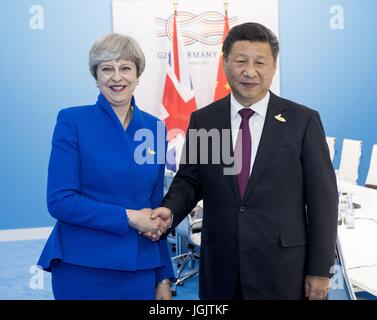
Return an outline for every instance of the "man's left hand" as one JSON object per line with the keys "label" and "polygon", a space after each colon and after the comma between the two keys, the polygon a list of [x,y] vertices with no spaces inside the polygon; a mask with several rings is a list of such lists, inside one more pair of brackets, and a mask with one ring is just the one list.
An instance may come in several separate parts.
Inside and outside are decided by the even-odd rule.
{"label": "man's left hand", "polygon": [[159,283],[156,289],[156,294],[155,299],[158,300],[172,300],[172,295],[171,288],[170,284],[164,283]]}
{"label": "man's left hand", "polygon": [[307,276],[305,279],[305,296],[310,300],[324,300],[326,297],[328,293],[330,285],[330,280],[328,277],[314,276]]}

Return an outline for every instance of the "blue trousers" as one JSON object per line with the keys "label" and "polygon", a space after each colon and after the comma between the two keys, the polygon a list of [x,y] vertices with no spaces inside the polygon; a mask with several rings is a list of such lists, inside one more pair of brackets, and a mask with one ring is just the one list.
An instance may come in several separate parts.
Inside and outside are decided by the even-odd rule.
{"label": "blue trousers", "polygon": [[135,272],[100,269],[81,266],[64,263],[51,267],[52,279],[52,288],[55,300],[155,300],[155,287],[156,275],[154,269],[134,271]]}

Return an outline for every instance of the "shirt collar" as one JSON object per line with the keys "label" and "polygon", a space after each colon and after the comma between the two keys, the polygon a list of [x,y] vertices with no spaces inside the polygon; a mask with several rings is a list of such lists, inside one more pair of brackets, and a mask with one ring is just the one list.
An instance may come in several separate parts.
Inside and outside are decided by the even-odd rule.
{"label": "shirt collar", "polygon": [[[270,97],[270,93],[268,90],[268,92],[263,99],[254,104],[248,107],[250,108],[256,113],[264,118],[266,117],[267,109]],[[235,98],[231,92],[231,119],[234,119],[238,113],[238,112],[244,108]]]}
{"label": "shirt collar", "polygon": [[108,114],[115,124],[118,127],[122,129],[122,132],[126,131],[128,133],[132,134],[132,136],[141,125],[144,125],[142,121],[142,115],[140,109],[137,107],[136,102],[134,96],[132,96],[131,101],[131,105],[133,108],[132,116],[130,121],[125,131],[117,116],[110,104],[102,93],[100,93],[98,97],[98,99],[97,104]]}

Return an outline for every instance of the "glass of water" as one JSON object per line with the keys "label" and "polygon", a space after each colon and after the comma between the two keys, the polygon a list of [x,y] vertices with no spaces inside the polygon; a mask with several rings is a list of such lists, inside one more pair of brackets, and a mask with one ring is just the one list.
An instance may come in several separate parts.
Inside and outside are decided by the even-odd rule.
{"label": "glass of water", "polygon": [[346,198],[346,203],[347,203],[345,215],[345,224],[347,228],[354,228],[355,226],[354,208],[353,207],[352,195],[351,193],[347,193]]}
{"label": "glass of water", "polygon": [[340,193],[339,198],[338,217],[338,225],[343,225],[341,224],[345,223],[345,219],[347,211],[348,204],[347,201],[346,194],[342,193]]}

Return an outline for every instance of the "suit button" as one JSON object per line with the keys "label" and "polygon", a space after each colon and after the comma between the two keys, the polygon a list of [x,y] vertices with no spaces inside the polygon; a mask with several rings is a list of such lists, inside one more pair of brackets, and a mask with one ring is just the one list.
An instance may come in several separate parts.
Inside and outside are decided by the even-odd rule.
{"label": "suit button", "polygon": [[246,208],[242,206],[240,208],[240,213],[244,213],[246,210]]}

